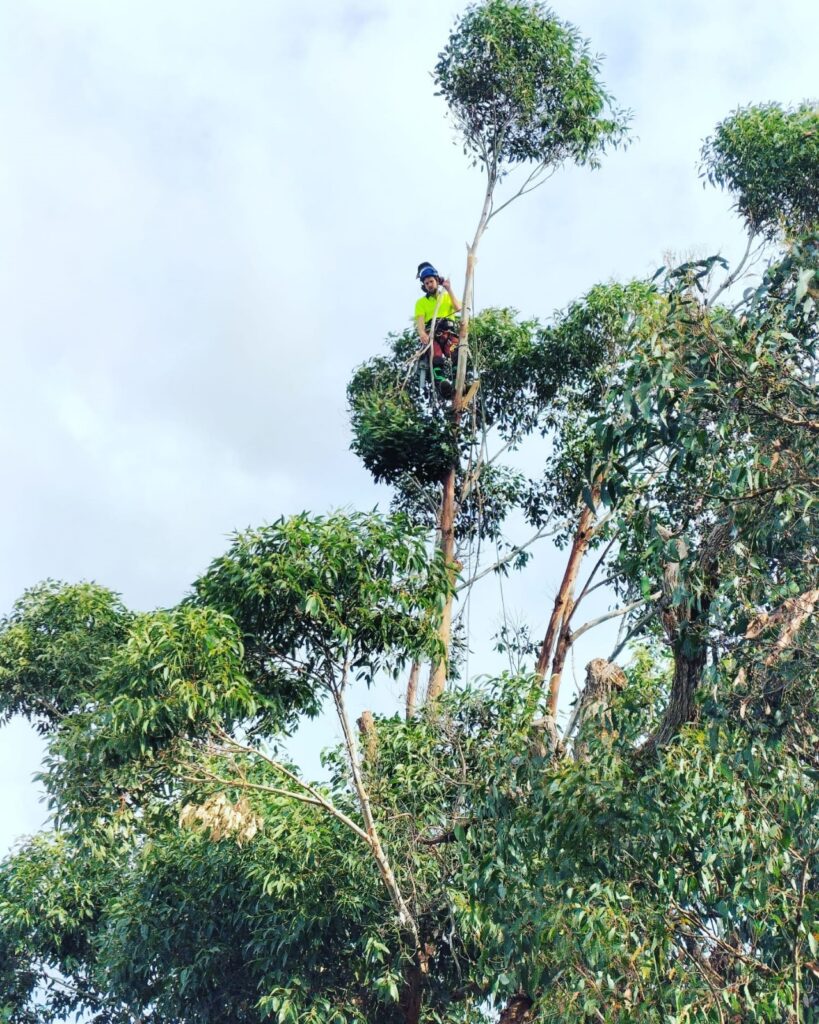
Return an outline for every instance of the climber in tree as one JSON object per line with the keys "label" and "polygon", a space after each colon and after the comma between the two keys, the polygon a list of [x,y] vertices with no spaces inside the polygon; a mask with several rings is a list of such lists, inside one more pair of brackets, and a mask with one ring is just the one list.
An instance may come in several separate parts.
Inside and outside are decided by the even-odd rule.
{"label": "climber in tree", "polygon": [[[442,396],[447,399],[452,396],[451,370],[457,348],[458,332],[454,318],[461,309],[461,304],[454,292],[448,278],[442,278],[434,266],[426,261],[418,265],[417,275],[424,294],[415,304],[415,321],[417,331],[425,353],[432,341],[432,376]],[[422,357],[420,361],[422,386],[424,382],[426,361]]]}

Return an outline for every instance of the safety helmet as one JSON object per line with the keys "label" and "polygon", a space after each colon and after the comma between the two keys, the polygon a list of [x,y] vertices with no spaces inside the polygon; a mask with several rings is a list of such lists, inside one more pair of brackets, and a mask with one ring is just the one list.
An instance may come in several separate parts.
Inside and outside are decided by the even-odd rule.
{"label": "safety helmet", "polygon": [[422,262],[418,267],[416,277],[423,282],[427,277],[432,276],[440,278],[440,275],[433,265],[428,262]]}

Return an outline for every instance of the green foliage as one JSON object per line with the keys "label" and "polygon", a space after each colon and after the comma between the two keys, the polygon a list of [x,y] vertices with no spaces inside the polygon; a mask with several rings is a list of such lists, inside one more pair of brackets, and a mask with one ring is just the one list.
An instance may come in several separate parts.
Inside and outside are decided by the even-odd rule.
{"label": "green foliage", "polygon": [[530,162],[552,167],[568,161],[595,166],[601,151],[622,141],[626,125],[623,115],[610,109],[610,100],[598,80],[599,63],[573,26],[559,21],[543,4],[521,0],[485,0],[468,8],[456,25],[436,65],[433,78],[449,107],[467,150],[494,175],[502,166]]}
{"label": "green foliage", "polygon": [[[743,631],[754,610],[816,585],[816,566],[806,555],[818,541],[816,490],[819,479],[816,439],[817,320],[811,282],[816,280],[816,239],[807,238],[768,271],[762,284],[737,313],[705,307],[694,284],[705,265],[690,265],[669,278],[667,312],[659,331],[634,350],[634,357],[597,420],[597,435],[606,461],[589,468],[589,475],[604,474],[603,499],[621,519],[619,564],[633,597],[660,587],[669,562],[679,563],[679,580],[671,602],[694,607],[707,591],[719,614],[712,624],[732,636]],[[719,537],[720,582],[707,580],[714,570],[709,551]]]}
{"label": "green foliage", "polygon": [[352,447],[376,481],[400,485],[404,477],[410,477],[421,485],[440,482],[454,462],[456,453],[450,426],[440,407],[426,406],[410,397],[407,391],[398,389],[384,390],[376,379],[367,391],[361,379],[365,374],[360,370],[349,389],[358,392],[351,400],[351,424],[354,436]]}
{"label": "green foliage", "polygon": [[257,691],[273,698],[280,693],[294,694],[302,709],[315,707],[318,692],[343,666],[370,682],[379,670],[400,668],[407,659],[432,655],[437,649],[437,620],[450,583],[439,557],[430,558],[423,535],[402,518],[385,519],[374,514],[337,513],[323,517],[301,514],[235,536],[230,550],[213,564],[194,586],[196,603],[230,614],[244,634],[246,661]]}
{"label": "green foliage", "polygon": [[67,586],[50,581],[28,590],[15,605],[11,614],[0,621],[0,724],[17,713],[36,723],[41,732],[48,732],[63,717],[81,704],[86,681],[102,671],[109,656],[126,635],[131,619],[117,596],[105,588],[89,583]]}
{"label": "green foliage", "polygon": [[[357,369],[347,389],[354,449],[376,480],[392,483],[397,491],[393,508],[405,513],[420,526],[434,527],[440,498],[440,481],[453,464],[457,469],[456,492],[466,494],[456,513],[455,532],[460,539],[498,537],[506,516],[521,502],[524,491],[521,476],[507,467],[497,466],[475,472],[479,456],[476,443],[481,430],[495,428],[514,444],[537,413],[537,407],[529,405],[531,390],[528,383],[528,370],[536,343],[536,322],[519,322],[511,310],[486,310],[474,319],[472,331],[476,375],[480,374],[480,387],[469,416],[463,419],[455,434],[450,410],[427,389],[421,389],[412,355],[417,353],[417,339],[409,332],[388,338],[388,356],[378,356]],[[464,489],[468,479],[472,480],[467,494]]]}
{"label": "green foliage", "polygon": [[[380,466],[415,519],[358,514],[302,515],[238,534],[178,607],[134,615],[103,587],[45,584],[28,592],[0,624],[0,715],[25,714],[47,735],[45,781],[54,813],[53,830],[16,850],[0,866],[0,1020],[5,1024],[55,1024],[74,1014],[99,1024],[155,1019],[181,1024],[394,1024],[478,1024],[519,998],[531,1001],[531,1022],[670,1024],[752,1021],[819,1024],[819,689],[819,539],[817,239],[805,226],[786,175],[769,178],[754,226],[768,233],[783,215],[789,243],[756,288],[728,310],[706,294],[721,258],[690,262],[667,273],[661,284],[599,285],[545,327],[498,309],[477,317],[473,339],[481,388],[458,430],[431,436],[446,417],[406,374],[416,341],[408,333],[391,339],[391,352],[359,369],[348,391],[359,450]],[[647,640],[615,685],[583,692],[574,735],[551,747],[541,681],[525,673],[469,681],[414,717],[362,719],[359,757],[343,714],[344,747],[326,752],[324,782],[312,784],[281,756],[281,741],[331,693],[339,708],[347,686],[441,655],[437,626],[452,583],[440,557],[430,557],[421,507],[435,493],[435,459],[458,466],[459,536],[497,537],[510,510],[524,507],[533,521],[576,508],[578,492],[607,515],[601,564],[631,609],[626,628]],[[538,484],[493,461],[473,441],[485,431],[513,446],[542,434],[547,478]],[[471,9],[460,25],[462,47],[494,16],[539,40],[541,7],[490,2]],[[524,663],[533,652],[526,633],[501,640]],[[742,158],[755,184],[765,183],[752,146]],[[523,148],[497,151],[508,161],[527,158]],[[404,896],[413,930],[394,897],[393,883]]]}
{"label": "green foliage", "polygon": [[806,103],[791,109],[772,103],[740,109],[718,125],[714,135],[706,141],[702,153],[704,174],[711,183],[727,189],[733,194],[736,208],[747,224],[749,231],[773,238],[784,231],[792,237],[816,229],[819,216],[819,107]]}
{"label": "green foliage", "polygon": [[550,443],[541,480],[533,481],[526,499],[527,515],[533,523],[539,525],[555,514],[573,518],[590,462],[597,450],[595,425],[605,391],[618,392],[623,367],[627,365],[634,347],[652,336],[664,318],[666,300],[650,282],[633,281],[626,284],[611,283],[596,286],[558,315],[552,325],[544,329],[529,372],[532,395],[527,408],[538,410],[537,429]]}

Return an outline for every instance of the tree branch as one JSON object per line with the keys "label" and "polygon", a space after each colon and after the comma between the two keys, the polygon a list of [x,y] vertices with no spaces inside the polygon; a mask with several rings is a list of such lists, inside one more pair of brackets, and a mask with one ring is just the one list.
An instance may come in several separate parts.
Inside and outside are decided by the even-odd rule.
{"label": "tree branch", "polygon": [[642,598],[615,610],[602,615],[585,623],[576,630],[572,632],[571,639],[573,643],[586,632],[603,623],[610,620],[627,614],[636,608],[644,604],[658,600],[662,595],[662,591],[656,591],[646,598]]}
{"label": "tree branch", "polygon": [[735,283],[741,274],[747,262],[750,255],[752,245],[756,237],[755,233],[751,232],[748,237],[748,241],[743,255],[734,271],[727,276],[725,280],[712,296],[705,299],[704,306],[709,307],[713,306],[717,298]]}
{"label": "tree branch", "polygon": [[345,662],[342,678],[340,682],[333,681],[330,686],[343,734],[354,786],[359,802],[372,852],[386,887],[397,911],[400,923],[411,934],[416,952],[420,948],[420,938],[417,924],[401,892],[388,858],[380,841],[372,811],[369,796],[361,774],[355,738],[350,725],[343,694],[350,663]]}
{"label": "tree branch", "polygon": [[[253,788],[291,797],[305,803],[311,803],[322,808],[370,844],[370,838],[367,832],[341,811],[316,788],[303,780],[285,766],[256,748],[246,746],[220,730],[219,735],[225,745],[225,752],[242,753],[255,756],[266,763],[277,772],[285,777],[304,792],[307,796],[277,787],[268,787],[246,781],[240,784],[245,788]],[[225,780],[213,775],[210,780],[225,784]],[[218,747],[215,752],[219,753]]]}
{"label": "tree branch", "polygon": [[458,585],[455,590],[455,594],[470,587],[480,579],[491,573],[499,570],[503,565],[507,564],[538,540],[555,534],[561,529],[563,524],[560,524],[549,532],[544,527],[538,530],[535,534],[522,544],[512,548],[505,556],[474,575],[468,580]]}

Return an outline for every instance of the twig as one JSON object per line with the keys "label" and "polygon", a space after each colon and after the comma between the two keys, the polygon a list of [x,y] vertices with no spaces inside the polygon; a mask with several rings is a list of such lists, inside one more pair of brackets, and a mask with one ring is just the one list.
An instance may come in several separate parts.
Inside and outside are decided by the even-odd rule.
{"label": "twig", "polygon": [[585,623],[572,633],[571,640],[574,642],[587,631],[607,621],[627,614],[636,608],[646,603],[658,600],[662,595],[662,591],[656,591],[646,598],[642,598],[627,605],[605,614],[598,617]]}
{"label": "twig", "polygon": [[757,235],[753,232],[748,235],[748,240],[745,251],[739,263],[732,273],[728,275],[723,283],[716,291],[713,295],[707,298],[704,303],[705,307],[713,306],[719,296],[734,284],[744,268],[750,254],[752,245]]}
{"label": "twig", "polygon": [[609,657],[608,661],[615,661],[626,646],[631,640],[651,619],[655,615],[656,609],[650,608],[637,622],[629,631],[622,641],[619,642]]}
{"label": "twig", "polygon": [[558,524],[553,530],[548,531],[543,527],[524,543],[513,548],[504,556],[456,587],[455,594],[470,587],[480,579],[493,572],[497,571],[504,565],[511,561],[538,540],[544,537],[551,536],[558,532],[564,524]]}

